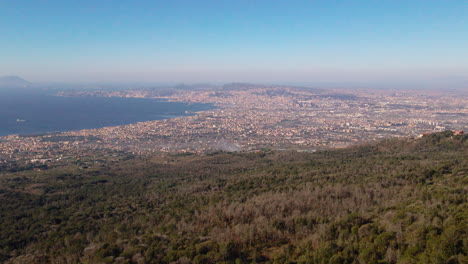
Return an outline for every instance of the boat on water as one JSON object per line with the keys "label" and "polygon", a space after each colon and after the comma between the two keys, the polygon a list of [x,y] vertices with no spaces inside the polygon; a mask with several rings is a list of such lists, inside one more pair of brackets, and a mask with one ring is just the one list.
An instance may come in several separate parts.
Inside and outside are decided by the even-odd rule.
{"label": "boat on water", "polygon": [[26,120],[22,119],[16,119],[16,122],[26,122]]}

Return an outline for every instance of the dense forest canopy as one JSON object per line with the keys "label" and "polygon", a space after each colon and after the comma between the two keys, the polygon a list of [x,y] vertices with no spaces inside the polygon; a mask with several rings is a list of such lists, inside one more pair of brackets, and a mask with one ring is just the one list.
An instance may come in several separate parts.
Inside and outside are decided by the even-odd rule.
{"label": "dense forest canopy", "polygon": [[0,170],[0,262],[11,263],[378,263],[468,263],[467,251],[468,247],[467,225],[468,137],[447,131],[425,136],[419,139],[387,139],[380,142],[343,149],[310,153],[265,150],[257,153],[213,153],[205,156],[182,155],[127,157],[118,161],[109,159],[83,158],[67,165],[43,170]]}

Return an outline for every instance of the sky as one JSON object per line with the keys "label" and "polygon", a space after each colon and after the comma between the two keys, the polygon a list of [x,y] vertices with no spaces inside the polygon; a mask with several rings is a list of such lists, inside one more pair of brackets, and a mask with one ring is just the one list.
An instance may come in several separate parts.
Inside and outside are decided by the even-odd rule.
{"label": "sky", "polygon": [[468,80],[468,1],[464,0],[376,0],[372,1],[296,0],[224,0],[116,1],[98,0],[86,1],[0,0],[0,75],[17,75],[34,82],[117,82],[121,81],[160,82],[312,82],[415,82],[419,80]]}

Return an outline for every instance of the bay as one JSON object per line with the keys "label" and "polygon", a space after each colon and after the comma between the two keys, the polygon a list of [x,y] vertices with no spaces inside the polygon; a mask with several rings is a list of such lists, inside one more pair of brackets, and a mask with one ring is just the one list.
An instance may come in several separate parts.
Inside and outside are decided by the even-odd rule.
{"label": "bay", "polygon": [[67,131],[125,125],[139,122],[163,119],[190,115],[198,111],[203,111],[215,108],[212,104],[203,104],[197,103],[191,104],[179,102],[170,102],[160,99],[134,98],[104,97],[58,97],[43,91],[5,91],[0,91],[0,136],[15,134],[24,135]]}

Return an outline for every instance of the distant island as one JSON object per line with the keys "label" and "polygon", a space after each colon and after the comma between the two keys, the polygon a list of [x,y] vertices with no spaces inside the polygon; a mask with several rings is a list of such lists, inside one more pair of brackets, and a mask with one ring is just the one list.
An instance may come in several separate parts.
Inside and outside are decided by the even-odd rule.
{"label": "distant island", "polygon": [[31,83],[17,76],[4,76],[0,77],[0,89],[1,87],[12,88],[23,87],[27,87],[31,85]]}

